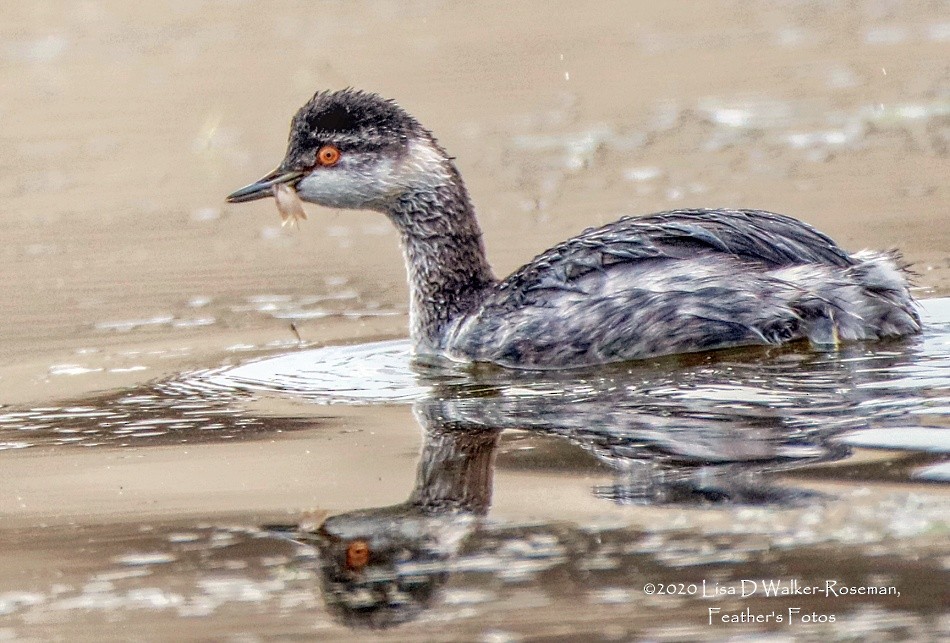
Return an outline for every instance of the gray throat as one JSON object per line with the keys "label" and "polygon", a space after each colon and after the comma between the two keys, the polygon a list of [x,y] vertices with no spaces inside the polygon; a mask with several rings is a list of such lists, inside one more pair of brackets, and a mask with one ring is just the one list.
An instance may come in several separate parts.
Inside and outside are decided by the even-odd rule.
{"label": "gray throat", "polygon": [[496,282],[486,258],[480,229],[463,183],[456,169],[450,165],[447,179],[442,185],[420,187],[409,190],[391,204],[387,213],[400,232],[410,289],[410,330],[413,346],[417,353],[437,351],[443,347],[446,331],[452,322],[476,308],[487,290]]}

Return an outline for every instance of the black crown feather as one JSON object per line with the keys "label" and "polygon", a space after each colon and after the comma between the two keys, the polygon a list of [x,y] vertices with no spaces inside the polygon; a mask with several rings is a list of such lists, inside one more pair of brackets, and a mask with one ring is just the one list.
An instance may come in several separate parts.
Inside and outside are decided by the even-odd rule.
{"label": "black crown feather", "polygon": [[372,93],[348,88],[344,90],[317,92],[310,101],[298,110],[292,121],[287,155],[285,165],[305,166],[312,165],[319,147],[326,144],[334,144],[342,150],[372,151],[404,145],[409,138],[427,132],[416,120],[393,101]]}

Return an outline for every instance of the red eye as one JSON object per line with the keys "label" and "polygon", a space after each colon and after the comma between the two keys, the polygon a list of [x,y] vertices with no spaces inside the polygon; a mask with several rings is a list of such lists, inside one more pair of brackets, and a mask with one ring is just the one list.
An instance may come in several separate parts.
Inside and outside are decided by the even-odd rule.
{"label": "red eye", "polygon": [[317,159],[318,164],[325,167],[333,166],[339,161],[341,154],[338,148],[332,145],[325,145],[318,150]]}
{"label": "red eye", "polygon": [[368,544],[365,540],[355,540],[348,545],[346,552],[346,567],[355,571],[360,571],[369,563],[370,551]]}

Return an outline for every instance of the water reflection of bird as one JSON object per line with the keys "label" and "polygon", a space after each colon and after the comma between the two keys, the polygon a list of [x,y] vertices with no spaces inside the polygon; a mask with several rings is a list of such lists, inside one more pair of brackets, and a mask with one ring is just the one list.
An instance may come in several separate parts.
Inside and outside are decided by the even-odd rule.
{"label": "water reflection of bird", "polygon": [[272,196],[275,186],[292,185],[302,199],[328,207],[377,210],[385,213],[399,230],[409,275],[411,334],[416,353],[527,368],[567,367],[744,345],[768,345],[806,339],[817,345],[918,333],[920,325],[898,255],[865,251],[850,255],[828,237],[794,218],[756,210],[681,210],[622,220],[585,232],[546,251],[502,281],[495,279],[487,262],[474,210],[456,166],[428,130],[393,102],[365,92],[346,90],[316,94],[293,118],[287,155],[276,171],[228,196],[232,203]]}
{"label": "water reflection of bird", "polygon": [[[459,570],[472,570],[472,561],[484,571],[498,572],[523,563],[525,529],[495,527],[481,520],[491,504],[494,463],[503,429],[519,426],[517,418],[495,427],[498,417],[495,398],[424,399],[415,404],[415,416],[424,429],[424,442],[414,489],[407,501],[391,506],[356,510],[328,517],[316,531],[290,530],[295,540],[315,546],[319,553],[319,575],[328,610],[340,621],[354,627],[385,628],[412,620],[438,603],[440,591]],[[627,438],[620,437],[628,426],[603,426],[603,434],[577,432],[575,415],[565,407],[549,412],[543,423],[530,427],[568,439],[594,454],[617,473],[614,484],[595,488],[595,495],[622,503],[651,504],[792,504],[808,497],[808,493],[771,484],[767,474],[791,465],[791,459],[781,457],[782,443],[763,439],[760,426],[731,426],[731,440],[761,442],[755,457],[745,454],[741,462],[708,462],[712,449],[704,448],[701,456],[690,456],[690,443],[704,440],[700,426],[678,432],[684,447],[673,463],[664,456],[676,450],[672,445],[654,444],[644,430]],[[590,548],[577,543],[579,530],[560,524],[534,526],[533,538],[548,543],[543,551],[532,550],[526,555],[534,566],[545,557],[571,560],[571,566],[582,567]],[[616,421],[607,408],[615,399],[607,397],[583,407],[593,420]],[[735,449],[720,443],[721,454]],[[799,463],[823,458],[805,457]]]}
{"label": "water reflection of bird", "polygon": [[348,625],[381,628],[414,619],[434,601],[440,588],[448,580],[451,564],[476,526],[477,518],[487,512],[491,498],[494,456],[500,431],[460,426],[445,422],[428,428],[414,491],[407,501],[394,506],[353,511],[327,518],[316,533],[299,534],[301,540],[315,544],[320,552],[322,586],[329,610]]}

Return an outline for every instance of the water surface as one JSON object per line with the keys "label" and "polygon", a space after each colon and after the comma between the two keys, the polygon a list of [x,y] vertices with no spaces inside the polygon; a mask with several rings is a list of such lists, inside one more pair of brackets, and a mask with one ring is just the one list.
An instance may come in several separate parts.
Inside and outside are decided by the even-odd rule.
{"label": "water surface", "polygon": [[[948,637],[946,605],[948,355],[950,274],[947,176],[950,124],[946,55],[950,16],[942,3],[860,1],[841,6],[804,0],[697,11],[693,2],[511,3],[374,3],[213,1],[139,4],[93,0],[0,5],[0,170],[0,639],[443,639],[448,640],[761,638],[934,640]],[[913,265],[928,324],[920,338],[820,351],[799,347],[687,356],[587,371],[536,374],[411,364],[406,350],[406,286],[396,235],[378,214],[312,209],[301,228],[282,228],[271,202],[232,207],[222,197],[272,168],[283,155],[289,117],[317,89],[360,86],[395,98],[434,131],[459,164],[479,213],[491,262],[501,276],[570,234],[617,218],[679,207],[757,207],[798,216],[853,249],[898,247]],[[743,580],[898,589],[897,594],[737,596]],[[782,615],[799,606],[810,622],[709,623],[709,609]],[[683,587],[685,593],[646,593],[649,585]]]}
{"label": "water surface", "polygon": [[[806,346],[731,351],[618,365],[589,371],[534,372],[412,364],[405,341],[300,349],[230,367],[193,372],[133,389],[52,406],[10,410],[0,415],[0,443],[9,449],[42,451],[36,462],[85,465],[62,449],[125,451],[147,459],[151,450],[192,447],[199,458],[216,458],[214,445],[233,440],[290,446],[295,453],[319,451],[328,457],[280,498],[290,512],[249,507],[223,523],[219,510],[185,520],[153,515],[146,506],[110,512],[141,516],[132,523],[107,525],[80,517],[81,506],[64,504],[68,525],[11,529],[12,540],[38,555],[48,538],[77,551],[66,558],[67,582],[47,580],[49,567],[31,558],[33,576],[6,585],[0,604],[10,626],[103,618],[136,626],[166,617],[222,619],[228,628],[250,628],[245,603],[274,631],[289,635],[369,627],[421,633],[434,622],[450,623],[455,632],[489,636],[493,622],[506,637],[567,623],[576,632],[656,635],[675,624],[681,636],[705,636],[709,609],[787,614],[789,606],[835,616],[834,622],[798,623],[795,631],[817,637],[845,637],[859,622],[889,636],[940,631],[949,500],[942,487],[950,444],[950,299],[925,300],[926,331],[918,338],[814,352]],[[764,586],[794,581],[814,586],[891,587],[895,593],[871,602],[862,596],[765,597]],[[383,488],[385,472],[415,468],[415,482],[400,494]],[[374,431],[361,428],[378,407],[413,411]],[[421,434],[420,456],[387,448],[397,434]],[[380,448],[358,463],[340,456],[368,442]],[[727,592],[759,587],[739,603]],[[673,595],[650,595],[648,585],[673,590]],[[285,484],[287,471],[272,471]]]}

